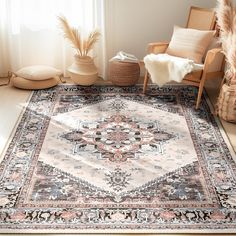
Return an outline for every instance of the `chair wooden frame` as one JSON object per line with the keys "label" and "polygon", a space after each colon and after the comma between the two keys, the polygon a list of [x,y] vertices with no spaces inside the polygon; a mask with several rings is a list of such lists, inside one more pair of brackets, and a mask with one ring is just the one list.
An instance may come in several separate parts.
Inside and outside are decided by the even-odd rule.
{"label": "chair wooden frame", "polygon": [[[224,56],[221,48],[215,48],[208,51],[204,62],[204,66],[202,70],[195,71],[186,75],[183,80],[182,83],[198,87],[198,95],[196,105],[196,109],[198,109],[199,108],[203,91],[206,80],[210,79],[221,78],[224,76],[225,57]],[[156,54],[165,53],[168,47],[169,43],[167,42],[159,42],[155,43],[150,43],[148,46],[148,54],[152,53]],[[214,10],[195,7],[191,7],[190,10],[187,23],[187,28],[189,25],[191,14],[191,12],[194,10],[212,12]],[[146,93],[148,82],[150,78],[150,76],[147,70],[146,69],[145,73],[143,89],[143,93]],[[215,29],[216,25],[216,19],[215,15],[214,15],[211,23],[208,30],[212,30]],[[207,29],[202,29],[205,30]]]}
{"label": "chair wooden frame", "polygon": [[198,8],[200,7],[191,6],[190,9],[187,22],[186,28],[191,28],[190,22],[191,18],[191,16],[192,12],[197,11],[204,12],[212,14],[212,19],[211,19],[209,27],[205,28],[199,27],[201,28],[195,27],[197,26],[193,27],[196,29],[203,30],[214,30],[216,27],[216,16],[214,10],[215,9]]}

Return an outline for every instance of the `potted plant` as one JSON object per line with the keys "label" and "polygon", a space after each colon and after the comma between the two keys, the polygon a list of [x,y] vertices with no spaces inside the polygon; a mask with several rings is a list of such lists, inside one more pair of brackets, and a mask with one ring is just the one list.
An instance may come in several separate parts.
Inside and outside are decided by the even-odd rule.
{"label": "potted plant", "polygon": [[225,76],[224,80],[225,82],[222,87],[220,93],[217,105],[217,112],[220,117],[225,120],[231,122],[236,122],[236,9],[233,5],[232,0],[218,0],[218,4],[216,9],[216,13],[218,21],[218,25],[220,30],[220,36],[219,38],[222,44],[223,52],[225,54],[226,60],[227,66],[226,64]]}
{"label": "potted plant", "polygon": [[100,36],[100,32],[96,29],[91,32],[86,38],[83,38],[79,29],[70,26],[67,20],[64,16],[58,16],[59,21],[63,31],[64,31],[64,37],[69,40],[73,47],[76,51],[74,58],[74,63],[67,69],[70,74],[71,78],[76,84],[85,86],[89,86],[95,83],[98,77],[98,70],[94,63],[94,60],[89,54],[98,40]]}

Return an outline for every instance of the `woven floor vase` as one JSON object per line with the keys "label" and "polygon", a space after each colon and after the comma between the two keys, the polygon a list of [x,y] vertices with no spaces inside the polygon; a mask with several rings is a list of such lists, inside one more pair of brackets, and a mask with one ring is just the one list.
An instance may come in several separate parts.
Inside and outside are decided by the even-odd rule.
{"label": "woven floor vase", "polygon": [[135,85],[138,81],[140,76],[140,67],[138,63],[125,62],[115,61],[111,61],[109,64],[109,79],[114,85],[121,86],[131,86]]}
{"label": "woven floor vase", "polygon": [[217,113],[219,116],[221,118],[226,121],[236,123],[236,85],[230,85],[224,84],[221,89],[217,104]]}
{"label": "woven floor vase", "polygon": [[97,68],[94,63],[94,61],[91,57],[87,56],[81,57],[75,56],[75,60],[73,64],[68,68],[68,73],[69,71],[70,76],[74,83],[80,85],[85,86],[89,86],[94,84],[98,78],[98,72]]}

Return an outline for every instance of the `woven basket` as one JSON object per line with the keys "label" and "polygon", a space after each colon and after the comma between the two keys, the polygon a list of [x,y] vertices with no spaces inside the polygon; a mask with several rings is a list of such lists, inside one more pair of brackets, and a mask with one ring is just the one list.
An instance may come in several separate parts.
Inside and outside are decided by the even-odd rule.
{"label": "woven basket", "polygon": [[140,77],[140,67],[138,63],[124,62],[117,61],[113,61],[109,63],[109,79],[114,85],[121,86],[131,86],[136,84]]}
{"label": "woven basket", "polygon": [[232,84],[230,85],[224,84],[221,89],[217,104],[217,114],[218,114],[220,118],[224,119],[226,121],[236,123],[236,84]]}

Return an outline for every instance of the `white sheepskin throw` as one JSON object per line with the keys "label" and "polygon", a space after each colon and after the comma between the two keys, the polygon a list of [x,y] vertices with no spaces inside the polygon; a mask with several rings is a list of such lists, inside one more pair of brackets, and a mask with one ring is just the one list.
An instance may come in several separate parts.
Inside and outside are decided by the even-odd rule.
{"label": "white sheepskin throw", "polygon": [[188,59],[171,56],[167,54],[157,54],[159,55],[152,54],[148,54],[144,59],[145,66],[151,77],[152,82],[157,84],[160,87],[167,83],[171,81],[175,81],[180,83],[186,75],[194,70],[194,63],[193,61]]}

